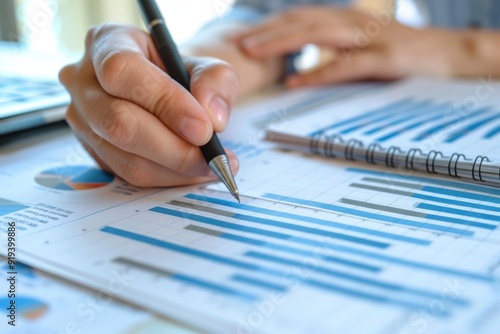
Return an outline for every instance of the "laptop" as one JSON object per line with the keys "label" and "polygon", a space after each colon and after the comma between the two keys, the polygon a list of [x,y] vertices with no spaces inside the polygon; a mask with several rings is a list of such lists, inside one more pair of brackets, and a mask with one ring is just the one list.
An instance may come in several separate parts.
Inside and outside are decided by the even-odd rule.
{"label": "laptop", "polygon": [[55,51],[51,53],[30,51],[23,45],[22,38],[19,34],[15,5],[20,2],[12,0],[1,0],[0,5],[0,136],[63,120],[70,97],[58,80],[57,77],[59,69],[68,62],[65,56]]}

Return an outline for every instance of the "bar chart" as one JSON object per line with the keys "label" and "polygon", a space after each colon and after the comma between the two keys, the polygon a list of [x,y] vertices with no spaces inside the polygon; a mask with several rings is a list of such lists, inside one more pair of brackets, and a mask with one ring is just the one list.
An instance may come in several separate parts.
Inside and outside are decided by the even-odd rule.
{"label": "bar chart", "polygon": [[310,134],[310,136],[332,133],[359,138],[368,138],[373,141],[382,143],[402,138],[416,144],[426,140],[438,134],[443,134],[441,141],[445,143],[452,144],[472,134],[479,134],[481,139],[494,139],[500,132],[500,110],[493,107],[483,107],[471,108],[463,110],[458,108],[451,103],[438,102],[431,99],[421,100],[414,98],[404,98],[388,104],[324,126]]}
{"label": "bar chart", "polygon": [[[464,293],[451,296],[443,309],[435,310],[429,307],[434,301],[443,299],[439,282],[458,280],[477,293],[486,293],[497,279],[482,269],[489,260],[483,259],[480,264],[471,252],[471,262],[464,261],[464,251],[474,249],[480,255],[497,248],[494,243],[479,243],[476,238],[484,238],[496,228],[494,213],[480,213],[469,221],[465,219],[451,223],[450,215],[462,216],[462,209],[448,212],[429,206],[445,193],[440,180],[425,179],[425,187],[410,176],[398,175],[391,179],[393,188],[383,187],[388,195],[404,198],[415,198],[419,204],[405,209],[394,206],[374,206],[372,202],[354,199],[353,192],[332,204],[266,192],[261,196],[242,196],[242,203],[236,203],[224,192],[207,190],[203,193],[190,193],[139,213],[133,217],[100,228],[98,232],[131,242],[135,250],[129,255],[120,255],[110,259],[111,265],[160,278],[167,284],[179,284],[217,296],[237,309],[244,310],[266,299],[270,293],[279,293],[285,296],[294,296],[297,286],[302,290],[322,294],[325,307],[343,301],[356,303],[359,311],[363,306],[405,313],[424,310],[431,316],[445,322],[461,316],[475,304],[475,297]],[[369,191],[384,194],[375,187],[386,181],[387,176],[368,170],[349,168],[345,171],[358,181],[349,183],[348,187],[356,191]],[[145,249],[162,250],[168,262],[142,261],[133,253],[153,254]],[[486,189],[474,187],[474,191],[462,197],[467,198],[475,194],[483,201],[494,198]],[[146,234],[137,227],[138,221],[157,226]],[[440,187],[441,191],[419,197],[420,191],[429,191],[431,186]],[[498,212],[499,205],[485,205],[479,210]],[[353,223],[356,218],[362,221],[361,225]],[[396,190],[397,186],[407,190]]]}
{"label": "bar chart", "polygon": [[[246,319],[260,305],[269,301],[271,295],[278,294],[286,299],[283,305],[276,306],[276,314],[258,327],[254,332],[265,332],[295,319],[315,319],[319,330],[352,328],[352,321],[344,323],[336,317],[334,324],[325,317],[326,313],[315,308],[303,310],[300,296],[318,296],[317,304],[325,309],[340,311],[340,305],[348,304],[350,309],[341,311],[348,320],[360,316],[369,310],[377,319],[356,327],[362,333],[366,325],[383,328],[408,314],[423,313],[442,324],[460,323],[465,315],[473,314],[478,301],[489,296],[499,277],[488,269],[497,261],[495,255],[499,237],[497,229],[500,207],[496,190],[477,185],[400,173],[396,174],[354,167],[336,169],[332,176],[331,164],[295,159],[295,171],[300,170],[300,161],[309,165],[308,172],[292,176],[294,183],[272,174],[264,192],[259,192],[260,183],[242,184],[244,191],[241,204],[234,202],[228,193],[215,188],[181,195],[117,220],[108,219],[104,227],[96,225],[81,236],[58,242],[59,248],[67,244],[71,254],[89,259],[89,270],[95,270],[95,260],[108,269],[123,271],[135,276],[150,287],[139,291],[162,291],[154,295],[164,301],[196,297],[201,311],[229,326],[236,326],[234,319]],[[92,251],[86,250],[86,240],[93,240]],[[451,294],[443,302],[443,290]],[[431,307],[438,301],[443,305],[439,308]],[[185,307],[194,308],[186,299]],[[465,191],[452,191],[461,186]],[[457,287],[448,292],[450,284]],[[207,309],[219,310],[212,314]]]}

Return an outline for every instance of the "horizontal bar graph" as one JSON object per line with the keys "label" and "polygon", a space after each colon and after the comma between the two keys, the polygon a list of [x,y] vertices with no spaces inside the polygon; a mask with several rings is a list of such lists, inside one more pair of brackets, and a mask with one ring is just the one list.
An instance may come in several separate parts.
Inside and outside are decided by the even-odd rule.
{"label": "horizontal bar graph", "polygon": [[[496,114],[492,115],[485,118],[467,125],[459,129],[448,135],[448,136],[445,140],[446,143],[452,143],[461,138],[467,135],[471,132],[475,131],[483,126],[490,124],[493,121],[500,119],[500,114]],[[486,137],[489,135],[487,134],[484,136]]]}
{"label": "horizontal bar graph", "polygon": [[[406,216],[410,216],[442,222],[468,226],[472,226],[489,230],[493,230],[498,226],[495,224],[481,223],[443,215],[433,214],[412,210],[390,207],[385,205],[381,205],[344,198],[339,202],[359,207],[364,207],[370,209],[388,212]],[[459,215],[459,214],[465,210],[461,210],[439,206],[423,203],[416,207],[439,212],[445,212]]]}
{"label": "horizontal bar graph", "polygon": [[[432,136],[442,132],[451,127],[458,124],[463,124],[469,120],[484,114],[490,110],[490,108],[480,108],[482,109],[475,110],[467,114],[461,115],[463,114],[458,113],[452,119],[436,125],[433,125],[417,135],[412,139],[415,142],[421,141],[429,138]],[[468,134],[467,132],[462,135]]]}
{"label": "horizontal bar graph", "polygon": [[204,196],[196,194],[187,194],[186,198],[197,200],[209,203],[216,204],[232,208],[238,208],[238,209],[256,213],[260,213],[275,217],[279,217],[326,226],[334,227],[355,232],[365,233],[369,235],[395,240],[403,241],[423,245],[427,245],[431,242],[427,240],[409,237],[380,231],[372,229],[346,224],[336,222],[302,215],[298,215],[290,213],[257,207],[236,203],[235,202],[217,198]]}
{"label": "horizontal bar graph", "polygon": [[[413,302],[406,299],[405,294],[414,294],[415,298],[432,300],[438,297],[439,293],[407,287],[397,284],[387,283],[369,278],[318,267],[318,271],[341,280],[352,281],[361,284],[375,287],[382,290],[400,291],[403,295],[400,299],[395,296],[389,297],[385,294],[353,289],[342,285],[324,281],[316,278],[310,278],[300,279],[302,283],[321,289],[354,297],[382,303],[392,304],[413,309],[417,309],[425,306],[425,302]],[[231,267],[240,270],[245,270],[253,273],[257,272],[276,277],[285,277],[286,272],[281,270],[223,256],[178,245],[155,238],[117,228],[107,226],[100,229],[102,232],[129,239],[149,245],[162,248],[192,256]],[[228,294],[247,299],[253,300],[254,296],[220,284],[211,282],[180,273],[175,273],[129,259],[118,258],[113,261],[165,276],[165,277],[199,286],[203,288]],[[231,277],[235,281],[271,289],[277,286],[279,291],[285,291],[286,287],[264,279],[256,279],[236,274]],[[248,253],[250,257],[257,257],[283,264],[289,265],[294,263],[285,263],[284,259],[270,255],[264,256],[260,253]],[[468,302],[462,299],[458,299],[453,302],[459,306],[467,306]],[[442,316],[448,316],[447,312]]]}
{"label": "horizontal bar graph", "polygon": [[271,250],[309,257],[318,257],[325,261],[340,265],[341,265],[356,269],[371,272],[377,272],[381,271],[381,267],[357,261],[350,260],[335,256],[326,256],[318,254],[313,251],[280,244],[276,243],[263,241],[261,240],[224,232],[218,231],[195,225],[187,225],[186,229],[200,233],[238,242]]}
{"label": "horizontal bar graph", "polygon": [[[392,264],[449,275],[462,277],[484,281],[491,281],[495,279],[489,276],[455,269],[442,266],[437,266],[421,261],[414,261],[402,259],[395,256],[386,255],[378,252],[364,250],[348,246],[339,245],[325,242],[323,243],[305,242],[299,238],[293,238],[286,240],[289,243],[285,245],[230,233],[197,226],[188,226],[186,228],[192,230],[208,235],[214,236],[268,249],[280,251],[292,254],[313,257],[318,255],[313,252],[291,246],[291,243],[300,245],[319,246],[324,249],[331,250],[342,253],[351,254]],[[200,199],[200,203],[218,203],[218,198],[212,197],[202,196],[194,194],[188,194],[183,197],[189,199]],[[344,259],[334,258],[330,255],[320,257],[324,260],[333,263],[341,263],[345,261]],[[199,221],[196,216],[183,211],[183,213],[175,214],[175,216]],[[246,230],[245,232],[251,233],[260,236],[264,235],[259,231]],[[368,269],[379,272],[382,268],[374,266]],[[348,264],[351,266],[360,268],[360,262]],[[233,202],[235,208],[240,206],[244,207],[246,205]],[[194,207],[200,210],[200,205],[189,203]],[[367,262],[363,262],[361,268],[366,269]],[[286,241],[279,237],[273,237],[278,241]],[[237,232],[239,228],[233,229]],[[231,229],[231,225],[227,227]],[[256,210],[261,208],[254,208]]]}
{"label": "horizontal bar graph", "polygon": [[350,167],[345,170],[348,172],[365,175],[372,175],[386,178],[383,180],[392,180],[397,179],[406,180],[419,183],[424,183],[459,189],[462,191],[467,190],[485,194],[494,195],[498,195],[498,189],[493,188],[485,186],[456,181],[441,179],[434,179],[423,177],[418,176],[384,172],[373,170],[358,168]]}
{"label": "horizontal bar graph", "polygon": [[315,136],[315,135],[341,127],[352,124],[359,121],[365,122],[370,119],[372,120],[375,119],[375,120],[380,118],[380,113],[390,115],[399,112],[404,105],[411,103],[412,99],[407,98],[392,103],[383,107],[372,110],[368,113],[364,113],[360,115],[351,117],[350,118],[333,123],[315,131],[315,132],[310,134],[310,136]]}
{"label": "horizontal bar graph", "polygon": [[[500,213],[500,207],[469,202],[429,195],[421,194],[417,192],[405,191],[392,188],[385,187],[372,185],[372,184],[353,183],[349,186],[356,188],[370,190],[382,193],[392,194],[410,197],[427,201],[451,205],[480,210],[484,210],[492,212],[496,212]],[[385,183],[382,180],[378,183]]]}
{"label": "horizontal bar graph", "polygon": [[[390,244],[375,241],[364,238],[355,237],[345,234],[332,232],[320,229],[312,228],[296,224],[292,224],[270,219],[266,219],[248,215],[233,213],[227,211],[210,209],[212,213],[216,212],[220,215],[230,217],[238,220],[272,226],[279,227],[290,230],[308,233],[310,234],[329,237],[370,246],[382,248],[387,248]],[[207,210],[202,207],[197,207],[198,210]],[[182,205],[177,202],[173,202],[173,204]]]}
{"label": "horizontal bar graph", "polygon": [[243,290],[238,290],[222,285],[195,277],[183,274],[171,272],[171,271],[146,264],[142,260],[141,262],[122,257],[114,258],[112,262],[134,268],[143,272],[148,272],[154,275],[160,275],[163,277],[201,287],[202,288],[207,289],[216,293],[221,293],[251,301],[259,300],[257,296],[248,293]]}
{"label": "horizontal bar graph", "polygon": [[436,135],[440,134],[438,141],[445,143],[453,143],[465,138],[470,134],[482,131],[482,139],[490,139],[500,133],[500,127],[498,123],[500,119],[500,110],[492,107],[484,107],[467,110],[459,109],[450,102],[440,102],[429,99],[420,99],[408,97],[394,101],[382,106],[370,109],[356,115],[335,121],[309,134],[312,137],[319,135],[340,135],[345,136],[350,135],[361,140],[365,139],[370,142],[386,142],[403,136],[414,142],[421,142],[432,138],[436,141]]}
{"label": "horizontal bar graph", "polygon": [[[431,113],[437,111],[446,107],[446,105],[439,104],[435,105],[430,104],[430,103],[426,101],[415,105],[412,109],[408,110],[403,113],[399,114],[399,116],[393,119],[388,121],[387,119],[383,120],[383,124],[377,125],[372,128],[365,131],[363,135],[374,135],[381,132],[386,130],[388,128],[400,125],[400,124],[417,119],[417,120],[427,113]],[[439,115],[440,116],[433,116],[431,119],[437,120],[437,117],[443,117]],[[429,118],[426,119],[429,120]]]}
{"label": "horizontal bar graph", "polygon": [[429,185],[422,185],[402,182],[382,179],[372,178],[367,177],[362,179],[366,181],[382,183],[382,184],[395,186],[428,192],[435,194],[441,195],[445,195],[457,198],[469,199],[479,201],[488,202],[496,204],[500,203],[499,202],[499,196],[492,196],[481,194],[459,191],[454,190],[456,189],[448,189],[440,187]]}
{"label": "horizontal bar graph", "polygon": [[[311,269],[314,271],[334,277],[355,281],[356,282],[374,286],[380,288],[408,293],[431,298],[439,298],[439,293],[430,292],[425,290],[406,287],[400,284],[387,282],[362,276],[351,274],[318,266]],[[250,251],[246,255],[250,257],[276,263],[295,266],[300,266],[300,262],[273,255],[257,252]],[[462,299],[457,299],[452,302],[461,305],[467,305],[466,301]]]}
{"label": "horizontal bar graph", "polygon": [[268,193],[263,195],[265,198],[308,206],[331,211],[379,221],[417,228],[449,233],[464,236],[472,236],[474,233],[468,230],[450,227],[432,223],[428,223],[386,215],[366,211],[355,208],[351,208],[333,204],[324,203],[316,201],[306,200],[299,198]]}

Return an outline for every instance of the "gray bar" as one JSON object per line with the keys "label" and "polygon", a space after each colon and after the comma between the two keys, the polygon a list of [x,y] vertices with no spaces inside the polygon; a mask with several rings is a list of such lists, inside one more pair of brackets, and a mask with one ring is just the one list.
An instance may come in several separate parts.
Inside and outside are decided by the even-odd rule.
{"label": "gray bar", "polygon": [[191,225],[191,224],[187,226],[184,229],[197,232],[208,235],[213,236],[219,237],[223,232],[222,232],[215,230],[202,227],[195,225]]}
{"label": "gray bar", "polygon": [[369,177],[363,177],[362,180],[365,181],[372,182],[381,183],[385,185],[389,185],[407,188],[418,190],[421,190],[424,186],[412,183],[397,181],[381,179]]}
{"label": "gray bar", "polygon": [[348,186],[358,188],[376,191],[388,193],[398,195],[411,197],[414,194],[406,191],[391,189],[364,184],[357,183],[353,183]]}
{"label": "gray bar", "polygon": [[174,275],[175,274],[167,270],[151,266],[147,264],[141,263],[134,260],[122,257],[119,257],[112,260],[113,262],[129,266],[143,271],[147,271],[156,274],[169,277]]}
{"label": "gray bar", "polygon": [[411,211],[409,210],[394,208],[383,205],[381,205],[370,203],[344,198],[343,197],[340,201],[340,202],[356,206],[359,206],[371,209],[383,211],[398,214],[416,217],[423,218],[427,217],[425,213]]}
{"label": "gray bar", "polygon": [[227,217],[232,217],[236,214],[234,213],[222,210],[204,206],[191,203],[183,202],[176,200],[174,200],[169,202],[169,204],[180,207],[182,207],[196,210],[214,214]]}

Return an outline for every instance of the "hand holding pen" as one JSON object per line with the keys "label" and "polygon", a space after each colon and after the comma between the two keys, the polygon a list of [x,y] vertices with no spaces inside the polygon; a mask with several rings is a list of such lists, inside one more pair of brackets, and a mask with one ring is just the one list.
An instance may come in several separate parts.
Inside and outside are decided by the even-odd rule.
{"label": "hand holding pen", "polygon": [[[206,182],[217,179],[210,170],[199,147],[207,143],[215,132],[223,131],[226,124],[232,104],[238,93],[239,79],[230,66],[221,61],[208,58],[185,58],[184,62],[192,81],[190,93],[168,75],[149,34],[137,28],[113,25],[103,25],[90,30],[86,39],[86,51],[81,61],[66,67],[60,72],[60,79],[72,95],[72,101],[67,110],[67,120],[77,137],[101,167],[116,174],[130,183],[139,186],[174,186]],[[234,155],[228,151],[229,163],[235,173],[239,163]]]}

